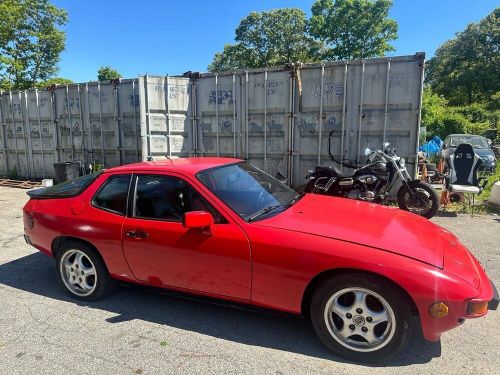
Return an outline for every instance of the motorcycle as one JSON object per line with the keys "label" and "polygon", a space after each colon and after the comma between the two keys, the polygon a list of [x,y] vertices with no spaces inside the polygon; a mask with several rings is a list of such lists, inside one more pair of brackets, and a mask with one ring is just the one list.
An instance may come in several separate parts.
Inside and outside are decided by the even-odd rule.
{"label": "motorcycle", "polygon": [[305,192],[343,197],[382,204],[389,204],[389,193],[398,180],[402,183],[397,193],[397,201],[400,208],[427,218],[433,217],[439,209],[439,196],[433,187],[427,183],[420,180],[412,179],[406,168],[405,159],[398,156],[394,148],[388,143],[384,143],[384,150],[374,150],[366,149],[365,154],[367,161],[365,165],[359,166],[349,161],[336,161],[329,148],[330,158],[335,162],[347,168],[341,170],[335,166],[316,166],[314,171],[309,171],[306,177],[309,181],[306,186]]}

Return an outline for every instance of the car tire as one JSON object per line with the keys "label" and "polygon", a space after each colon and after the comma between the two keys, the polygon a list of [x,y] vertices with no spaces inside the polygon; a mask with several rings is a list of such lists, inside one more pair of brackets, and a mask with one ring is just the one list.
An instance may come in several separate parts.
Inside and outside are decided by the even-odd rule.
{"label": "car tire", "polygon": [[112,279],[101,257],[93,247],[84,243],[76,241],[66,241],[59,249],[56,256],[56,271],[59,284],[68,295],[79,300],[92,301],[96,301],[105,297],[117,289],[118,283],[116,280]]}
{"label": "car tire", "polygon": [[[338,355],[353,361],[370,363],[383,361],[399,353],[405,346],[410,336],[411,330],[411,305],[406,295],[391,283],[373,275],[360,273],[358,274],[346,274],[330,279],[319,286],[313,293],[310,309],[310,316],[316,333],[325,346]],[[387,322],[383,321],[387,316]]]}

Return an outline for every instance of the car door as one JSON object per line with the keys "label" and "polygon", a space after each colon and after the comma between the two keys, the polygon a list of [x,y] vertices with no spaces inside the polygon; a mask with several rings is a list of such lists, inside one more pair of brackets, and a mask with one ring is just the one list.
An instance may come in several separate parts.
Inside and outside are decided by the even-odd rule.
{"label": "car door", "polygon": [[[131,211],[125,221],[122,232],[124,254],[135,277],[141,281],[194,291],[249,300],[251,276],[249,241],[240,226],[223,216],[194,188],[185,180],[178,176],[163,174],[139,174],[134,177],[131,198]],[[210,233],[196,228],[187,229],[182,225],[183,214],[189,211],[209,211],[215,218],[214,230]]]}

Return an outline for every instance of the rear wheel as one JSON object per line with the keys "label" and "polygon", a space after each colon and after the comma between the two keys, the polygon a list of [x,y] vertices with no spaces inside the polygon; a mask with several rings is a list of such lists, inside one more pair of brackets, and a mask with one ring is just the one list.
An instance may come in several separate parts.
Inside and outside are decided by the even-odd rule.
{"label": "rear wheel", "polygon": [[386,359],[400,352],[405,346],[411,332],[411,310],[406,296],[391,284],[384,280],[371,275],[359,274],[350,274],[333,278],[322,285],[314,292],[311,305],[311,317],[314,328],[318,336],[325,345],[335,353],[351,360],[366,362],[375,362]]}
{"label": "rear wheel", "polygon": [[56,270],[59,283],[66,292],[72,297],[83,300],[95,301],[104,297],[114,291],[118,285],[117,281],[113,280],[110,276],[104,263],[94,248],[86,244],[76,241],[67,241],[62,246],[57,253],[56,260]]}
{"label": "rear wheel", "polygon": [[439,197],[435,189],[428,184],[422,181],[417,180],[415,181],[409,181],[408,185],[411,190],[412,195],[404,185],[398,191],[397,197],[399,208],[427,218],[431,218],[436,215],[439,208]]}

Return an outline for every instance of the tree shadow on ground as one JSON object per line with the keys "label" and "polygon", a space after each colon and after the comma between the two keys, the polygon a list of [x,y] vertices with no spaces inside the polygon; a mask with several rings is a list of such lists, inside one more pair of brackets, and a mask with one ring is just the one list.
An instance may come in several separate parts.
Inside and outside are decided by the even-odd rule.
{"label": "tree shadow on ground", "polygon": [[[246,306],[222,302],[213,299],[193,297],[185,294],[159,293],[158,289],[154,289],[128,285],[119,289],[116,293],[101,301],[93,302],[84,302],[75,300],[67,296],[57,284],[53,260],[40,253],[35,253],[0,265],[0,283],[14,288],[50,298],[108,311],[117,315],[105,320],[111,324],[137,319],[199,333],[239,343],[282,350],[339,362],[347,362],[328,351],[317,338],[310,323],[305,319],[297,316],[266,310],[256,309]],[[373,366],[401,366],[426,363],[432,359],[441,355],[441,343],[429,343],[423,339],[417,318],[415,318],[413,333],[406,351],[394,359]]]}

